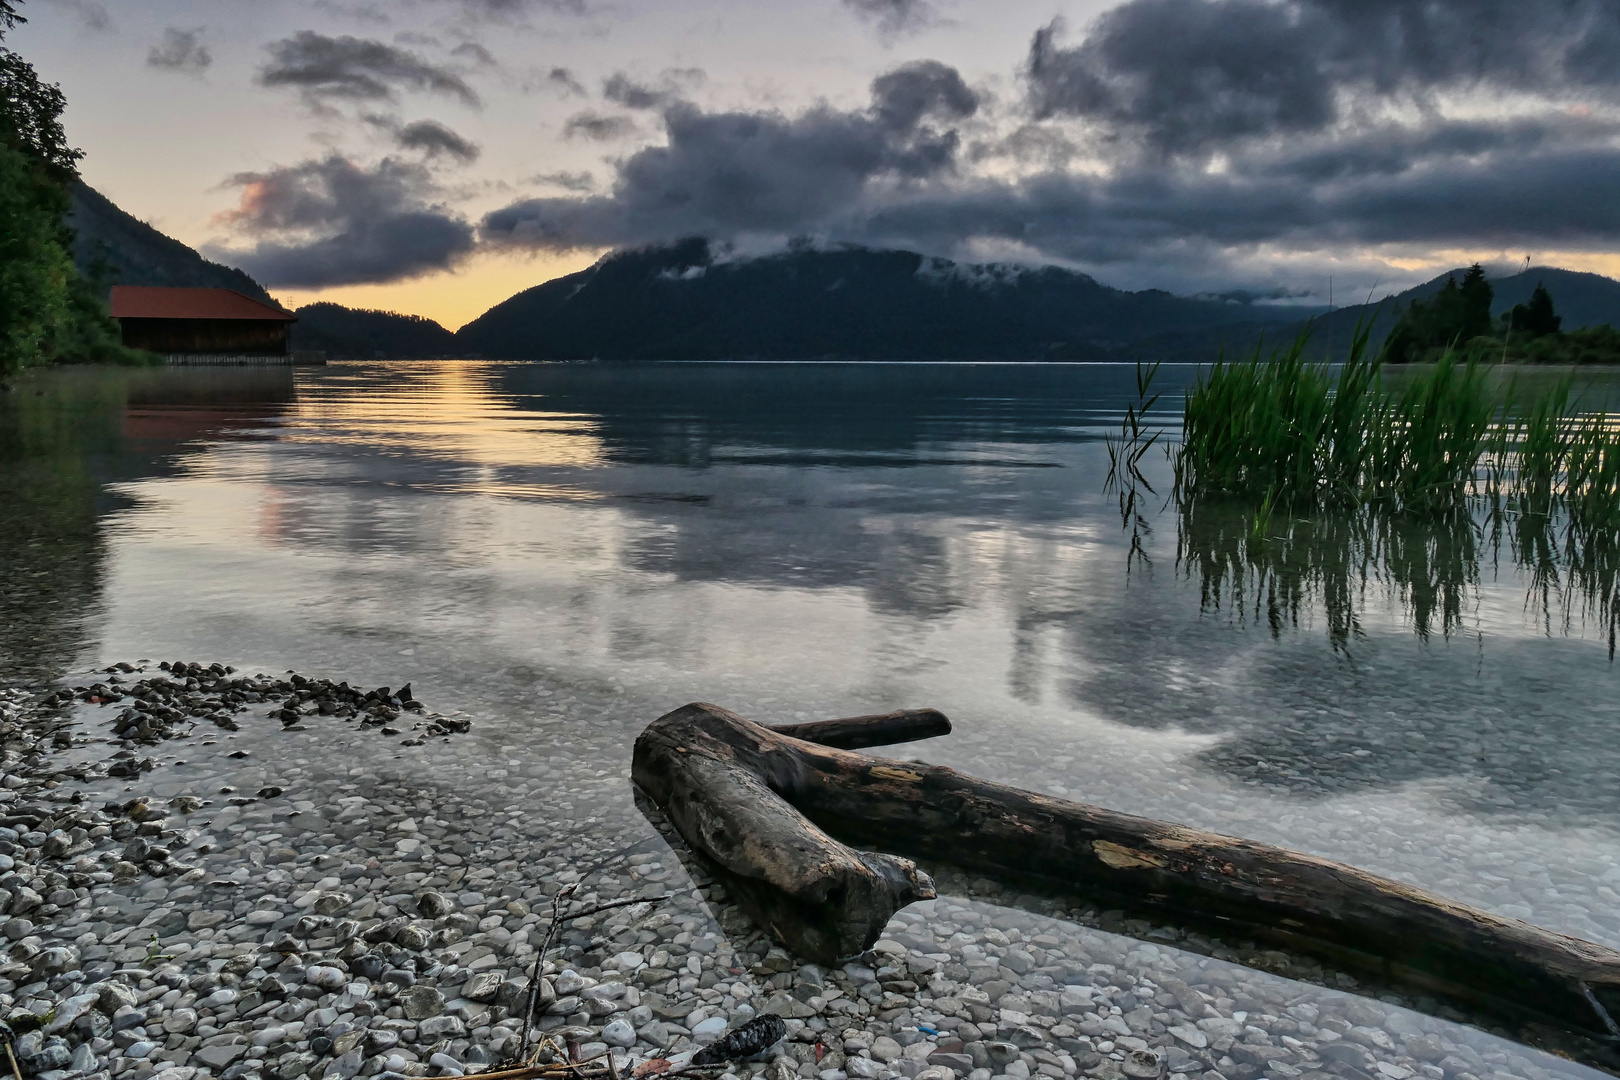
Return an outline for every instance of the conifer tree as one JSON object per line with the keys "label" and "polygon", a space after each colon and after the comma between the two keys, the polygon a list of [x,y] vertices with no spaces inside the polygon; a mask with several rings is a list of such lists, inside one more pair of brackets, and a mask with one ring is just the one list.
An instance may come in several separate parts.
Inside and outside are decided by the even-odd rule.
{"label": "conifer tree", "polygon": [[1562,318],[1556,314],[1551,296],[1542,283],[1538,283],[1527,304],[1516,304],[1507,317],[1508,329],[1517,340],[1531,340],[1557,333],[1561,329]]}

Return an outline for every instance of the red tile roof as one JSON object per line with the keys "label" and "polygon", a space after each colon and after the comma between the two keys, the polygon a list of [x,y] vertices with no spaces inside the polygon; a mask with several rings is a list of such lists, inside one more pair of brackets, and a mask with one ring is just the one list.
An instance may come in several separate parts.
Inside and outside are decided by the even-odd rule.
{"label": "red tile roof", "polygon": [[113,286],[111,296],[111,315],[116,318],[260,320],[296,321],[296,315],[229,289],[131,286]]}

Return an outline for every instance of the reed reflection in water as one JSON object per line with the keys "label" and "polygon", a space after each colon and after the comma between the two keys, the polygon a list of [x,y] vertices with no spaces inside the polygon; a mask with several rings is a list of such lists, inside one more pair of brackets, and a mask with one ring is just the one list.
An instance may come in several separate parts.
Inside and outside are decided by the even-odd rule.
{"label": "reed reflection in water", "polygon": [[[1377,504],[1296,512],[1236,496],[1187,499],[1176,506],[1176,572],[1198,586],[1201,610],[1267,626],[1274,636],[1299,627],[1320,612],[1333,648],[1346,651],[1362,635],[1363,614],[1371,604],[1397,604],[1420,639],[1479,632],[1471,619],[1479,606],[1481,586],[1514,574],[1525,581],[1524,605],[1548,633],[1601,635],[1613,661],[1620,632],[1620,541],[1612,531],[1587,527],[1566,512],[1523,512],[1511,504],[1479,498],[1467,506],[1419,514],[1398,512]],[[1134,534],[1147,527],[1138,514],[1125,519]]]}

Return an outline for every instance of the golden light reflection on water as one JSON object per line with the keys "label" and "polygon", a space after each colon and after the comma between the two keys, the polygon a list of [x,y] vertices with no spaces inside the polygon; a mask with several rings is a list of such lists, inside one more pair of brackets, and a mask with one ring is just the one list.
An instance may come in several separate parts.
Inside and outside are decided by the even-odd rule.
{"label": "golden light reflection on water", "polygon": [[[596,418],[574,413],[537,411],[521,407],[497,390],[495,365],[472,360],[430,363],[369,364],[354,368],[356,377],[302,384],[298,408],[282,437],[285,442],[367,448],[368,452],[456,462],[460,466],[453,479],[440,475],[426,480],[412,478],[413,490],[536,498],[591,500],[602,496],[584,486],[543,482],[513,474],[535,469],[596,468],[606,463]],[[368,392],[356,393],[356,378]]]}

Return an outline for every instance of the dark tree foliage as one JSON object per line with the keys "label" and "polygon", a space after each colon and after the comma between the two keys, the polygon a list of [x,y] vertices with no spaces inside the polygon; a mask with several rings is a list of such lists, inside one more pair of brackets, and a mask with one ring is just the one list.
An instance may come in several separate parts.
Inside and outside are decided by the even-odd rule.
{"label": "dark tree foliage", "polygon": [[1562,324],[1562,318],[1556,314],[1551,296],[1543,284],[1538,283],[1527,304],[1516,304],[1505,316],[1506,328],[1515,340],[1532,340],[1558,333]]}
{"label": "dark tree foliage", "polygon": [[1457,307],[1455,317],[1458,327],[1458,336],[1465,340],[1490,332],[1492,325],[1491,307],[1494,296],[1494,290],[1487,280],[1482,266],[1477,263],[1470,267],[1457,291]]}
{"label": "dark tree foliage", "polygon": [[0,49],[0,138],[9,146],[26,154],[35,161],[53,183],[65,211],[67,185],[77,178],[77,164],[83,153],[69,146],[60,119],[66,100],[58,86],[42,83],[31,65],[10,49]]}
{"label": "dark tree foliage", "polygon": [[[129,360],[135,357],[118,342],[118,329],[69,257],[73,234],[62,220],[71,203],[70,186],[77,178],[77,163],[83,154],[68,145],[60,120],[66,102],[59,88],[41,82],[31,65],[10,49],[0,48],[0,379],[23,367],[60,360],[79,361]],[[16,0],[0,0],[0,37],[23,19],[15,12]]]}
{"label": "dark tree foliage", "polygon": [[1386,344],[1385,358],[1395,363],[1426,359],[1431,353],[1453,345],[1463,344],[1492,331],[1491,308],[1494,292],[1481,265],[1476,263],[1469,268],[1460,284],[1451,276],[1438,293],[1428,301],[1414,300],[1390,334]]}
{"label": "dark tree foliage", "polygon": [[455,356],[461,354],[454,335],[435,321],[419,316],[367,309],[352,309],[328,301],[301,307],[295,313],[300,320],[290,328],[295,349],[323,350],[334,358],[371,358],[404,359]]}

